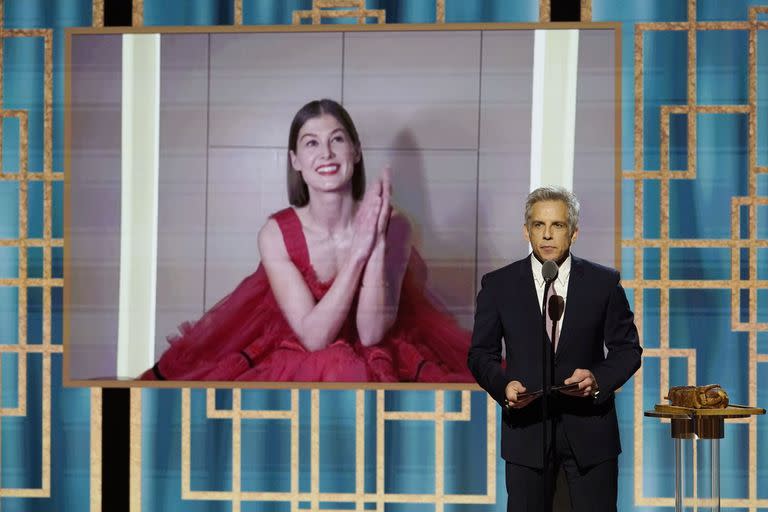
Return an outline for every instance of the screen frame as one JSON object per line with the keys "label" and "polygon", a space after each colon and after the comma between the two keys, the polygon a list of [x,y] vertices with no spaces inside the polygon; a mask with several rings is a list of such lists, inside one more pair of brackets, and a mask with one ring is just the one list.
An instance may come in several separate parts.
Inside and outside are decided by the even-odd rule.
{"label": "screen frame", "polygon": [[70,322],[69,313],[71,306],[70,285],[71,273],[70,244],[71,222],[71,149],[72,139],[71,90],[72,37],[76,35],[171,34],[236,34],[259,33],[398,32],[432,31],[438,32],[537,30],[613,30],[614,34],[614,207],[615,229],[614,268],[621,269],[621,176],[622,140],[621,119],[622,97],[622,25],[618,22],[544,22],[540,23],[453,23],[419,24],[346,24],[243,26],[194,26],[92,27],[70,27],[65,29],[64,140],[64,232],[63,251],[64,255],[63,300],[63,383],[64,387],[87,388],[163,388],[182,389],[187,388],[302,389],[376,390],[482,390],[478,384],[450,383],[403,383],[352,382],[200,381],[156,381],[85,379],[70,378]]}

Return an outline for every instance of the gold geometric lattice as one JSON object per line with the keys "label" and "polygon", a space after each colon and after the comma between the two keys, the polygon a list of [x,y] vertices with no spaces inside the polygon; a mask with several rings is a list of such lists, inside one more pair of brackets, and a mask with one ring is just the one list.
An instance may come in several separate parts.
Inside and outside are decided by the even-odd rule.
{"label": "gold geometric lattice", "polygon": [[313,24],[320,24],[323,18],[357,18],[357,24],[365,24],[368,17],[375,17],[380,24],[385,23],[385,11],[380,9],[373,10],[365,8],[365,0],[313,0],[312,10],[297,10],[293,12],[292,18],[292,22],[295,26],[301,24],[303,19],[311,18]]}
{"label": "gold geometric lattice", "polygon": [[132,27],[140,27],[144,24],[143,20],[144,16],[144,0],[132,0]]}
{"label": "gold geometric lattice", "polygon": [[[320,390],[315,389],[310,392],[311,403],[310,466],[310,492],[299,492],[299,471],[301,458],[299,452],[299,390],[291,390],[291,404],[289,410],[251,410],[242,408],[242,389],[232,389],[232,409],[216,409],[214,389],[206,389],[206,419],[230,420],[232,427],[232,474],[231,491],[200,491],[191,489],[191,465],[193,446],[191,440],[191,389],[183,389],[182,394],[182,426],[181,497],[186,500],[220,500],[232,502],[234,512],[239,511],[242,501],[257,501],[290,502],[292,511],[298,511],[300,502],[309,502],[312,510],[319,510],[323,502],[341,502],[355,505],[355,511],[365,511],[365,503],[375,503],[377,512],[383,512],[385,503],[413,503],[434,504],[436,511],[443,511],[445,504],[493,504],[496,498],[495,478],[496,456],[496,439],[495,430],[497,404],[488,397],[486,404],[487,425],[486,430],[487,453],[486,462],[487,493],[478,495],[464,494],[448,494],[444,493],[445,467],[444,460],[445,442],[444,429],[446,421],[470,421],[470,390],[461,391],[461,409],[456,412],[445,412],[445,391],[435,391],[435,410],[430,412],[385,411],[385,390],[376,390],[376,492],[366,493],[364,489],[365,473],[365,390],[355,390],[355,492],[320,492]],[[435,424],[435,492],[426,494],[385,493],[385,421],[429,421]],[[242,491],[241,486],[242,421],[257,421],[266,419],[287,421],[290,432],[290,492],[264,492]],[[131,391],[141,392],[137,387]]]}
{"label": "gold geometric lattice", "polygon": [[[302,19],[311,18],[313,24],[321,24],[321,18],[331,18],[354,17],[358,18],[357,24],[365,24],[366,17],[376,17],[378,23],[385,23],[385,11],[381,9],[365,9],[365,0],[313,0],[312,10],[298,10],[293,12],[292,24],[301,24]],[[104,0],[92,0],[93,27],[104,27]],[[132,26],[137,27],[143,26],[144,10],[144,0],[132,0]],[[234,0],[234,25],[239,26],[243,24],[243,0]],[[445,23],[445,0],[435,0],[436,8],[436,23]],[[591,3],[591,0],[582,0],[582,13],[584,13],[585,3]]]}
{"label": "gold geometric lattice", "polygon": [[238,26],[243,24],[243,11],[242,0],[235,0],[234,5],[234,26]]}
{"label": "gold geometric lattice", "polygon": [[[696,349],[672,349],[669,337],[670,304],[669,297],[670,289],[726,289],[731,291],[732,330],[748,332],[748,402],[753,405],[757,400],[757,363],[768,361],[768,355],[757,353],[757,333],[768,329],[768,323],[757,323],[756,290],[768,288],[768,281],[757,279],[757,252],[759,248],[768,248],[768,240],[757,240],[757,206],[768,204],[768,198],[757,196],[757,175],[766,169],[757,166],[757,31],[768,28],[768,23],[757,20],[758,13],[768,12],[766,7],[750,7],[748,21],[720,22],[701,22],[696,20],[696,0],[688,0],[688,22],[639,23],[635,25],[634,42],[634,169],[624,171],[622,177],[634,181],[634,235],[632,239],[622,241],[622,246],[634,249],[634,278],[623,282],[625,287],[634,290],[634,307],[636,321],[642,340],[652,339],[653,334],[643,332],[643,289],[658,289],[660,294],[660,332],[658,336],[658,347],[644,350],[644,358],[660,358],[660,389],[662,396],[670,385],[670,358],[684,358],[687,362],[687,384],[694,384],[696,379]],[[696,144],[697,116],[703,114],[746,115],[748,120],[748,196],[731,198],[731,239],[671,239],[669,231],[670,193],[670,179],[696,179],[697,163]],[[687,101],[685,105],[661,105],[660,110],[660,167],[659,171],[644,169],[644,131],[643,78],[644,33],[660,31],[683,31],[687,33]],[[748,30],[748,103],[736,105],[697,105],[697,32],[711,30]],[[728,248],[731,252],[731,278],[726,280],[671,280],[669,274],[669,252],[670,248]],[[642,506],[674,506],[674,498],[650,497],[643,496],[643,367],[634,376],[634,488],[635,504]],[[768,499],[757,499],[757,428],[755,417],[735,422],[748,423],[749,435],[748,498],[722,498],[723,507],[768,507]],[[646,240],[643,231],[643,193],[645,180],[660,180],[660,237]],[[687,119],[687,170],[670,170],[670,119],[671,115],[685,115]],[[659,249],[660,256],[660,275],[658,279],[643,278],[643,251],[647,248]],[[749,290],[750,321],[740,322],[740,290]],[[749,279],[740,279],[740,253],[743,248],[749,252]],[[749,236],[742,239],[740,232],[740,214],[742,207],[748,211]],[[685,503],[696,504],[697,481],[696,446],[694,442],[694,495]]]}
{"label": "gold geometric lattice", "polygon": [[[50,497],[51,486],[51,354],[61,353],[62,347],[51,343],[51,291],[53,287],[63,287],[63,279],[52,277],[52,247],[63,247],[63,240],[52,238],[52,209],[53,183],[63,181],[63,173],[53,171],[53,121],[53,38],[51,29],[5,29],[2,24],[4,7],[0,1],[0,102],[3,96],[4,65],[2,60],[3,48],[7,39],[18,38],[43,38],[43,85],[43,169],[32,171],[28,168],[29,156],[29,143],[28,136],[29,113],[24,110],[5,110],[0,103],[0,138],[2,134],[2,123],[7,119],[17,119],[19,136],[19,168],[17,173],[2,173],[2,155],[0,150],[0,182],[14,182],[18,184],[18,206],[19,226],[17,238],[0,239],[0,247],[15,247],[18,251],[18,277],[0,279],[0,287],[15,288],[18,292],[18,329],[17,340],[0,340],[0,353],[17,354],[17,406],[12,408],[0,407],[0,429],[4,417],[14,416],[25,417],[28,411],[27,380],[28,355],[32,353],[40,354],[42,359],[41,386],[41,484],[39,488],[0,488],[0,497]],[[43,239],[30,238],[28,229],[29,181],[43,181]],[[32,287],[42,288],[43,295],[42,314],[42,339],[40,343],[28,344],[27,327],[28,290]],[[28,251],[29,247],[40,247],[43,251],[43,278],[30,278],[28,274]]]}

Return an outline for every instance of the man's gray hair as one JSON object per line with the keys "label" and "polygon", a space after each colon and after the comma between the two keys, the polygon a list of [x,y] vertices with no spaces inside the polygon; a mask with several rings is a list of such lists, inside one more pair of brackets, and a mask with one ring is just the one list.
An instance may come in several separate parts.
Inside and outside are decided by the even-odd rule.
{"label": "man's gray hair", "polygon": [[569,231],[573,233],[578,226],[579,220],[580,204],[575,194],[563,187],[557,186],[546,186],[535,189],[527,197],[525,205],[525,220],[526,226],[530,223],[533,205],[539,202],[546,201],[562,201],[567,207]]}

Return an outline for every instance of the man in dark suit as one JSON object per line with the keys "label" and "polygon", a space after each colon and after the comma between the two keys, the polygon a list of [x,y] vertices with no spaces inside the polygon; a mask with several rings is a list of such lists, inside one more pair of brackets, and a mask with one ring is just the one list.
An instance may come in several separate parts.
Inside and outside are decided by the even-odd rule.
{"label": "man in dark suit", "polygon": [[[560,187],[543,187],[532,192],[526,200],[524,234],[534,251],[531,256],[484,275],[477,300],[476,313],[468,364],[476,380],[503,407],[501,453],[506,462],[507,510],[544,512],[552,508],[551,498],[544,499],[545,489],[554,487],[554,476],[560,466],[566,473],[573,511],[615,511],[617,499],[618,455],[621,450],[614,401],[614,391],[625,383],[640,366],[642,351],[631,311],[617,271],[570,255],[570,248],[578,234],[579,203],[573,194]],[[554,384],[578,384],[576,389],[552,393],[548,408],[546,429],[542,428],[541,398],[522,394],[542,387],[542,331],[541,310],[545,285],[541,265],[548,260],[556,261],[559,268],[553,291],[565,299],[565,310],[561,327],[555,338]],[[543,474],[544,463],[542,449],[543,429],[549,432],[554,426],[554,443],[548,441],[548,474]],[[506,362],[502,363],[502,337],[506,351]]]}

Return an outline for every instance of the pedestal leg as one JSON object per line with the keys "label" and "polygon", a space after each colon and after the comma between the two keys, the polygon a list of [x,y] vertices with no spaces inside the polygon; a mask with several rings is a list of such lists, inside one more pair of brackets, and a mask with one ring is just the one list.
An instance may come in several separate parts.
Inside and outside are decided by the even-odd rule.
{"label": "pedestal leg", "polygon": [[711,497],[713,501],[712,512],[720,512],[720,455],[719,444],[720,440],[717,438],[709,440],[711,453],[711,466],[710,470],[711,474]]}
{"label": "pedestal leg", "polygon": [[710,491],[702,509],[709,510],[716,512],[720,512],[720,461],[719,442],[724,436],[724,420],[722,416],[706,415],[700,415],[695,418],[695,431],[698,438],[709,447],[710,463]]}
{"label": "pedestal leg", "polygon": [[684,450],[683,439],[675,438],[674,440],[675,454],[675,512],[684,512]]}

